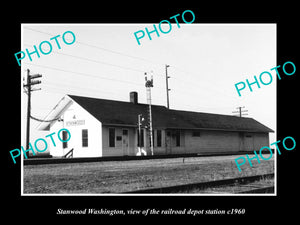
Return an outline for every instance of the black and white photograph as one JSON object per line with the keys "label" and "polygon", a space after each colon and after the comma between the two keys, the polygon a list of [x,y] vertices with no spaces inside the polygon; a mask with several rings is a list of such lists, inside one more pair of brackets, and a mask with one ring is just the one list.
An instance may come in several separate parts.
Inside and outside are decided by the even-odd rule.
{"label": "black and white photograph", "polygon": [[[269,86],[258,82],[270,82],[268,75],[263,77],[255,84],[255,76],[276,66],[276,24],[184,24],[165,23],[161,31],[172,30],[167,34],[161,33],[158,26],[153,26],[151,33],[149,24],[59,24],[22,24],[22,45],[26,56],[21,61],[21,69],[25,83],[22,96],[24,141],[22,146],[26,147],[26,122],[29,114],[30,121],[29,140],[32,147],[23,160],[23,194],[126,194],[130,193],[183,194],[206,194],[275,193],[275,181],[274,172],[276,168],[274,149],[258,152],[262,147],[267,146],[276,141],[276,78]],[[137,44],[134,33],[140,30],[146,33],[153,39],[146,38],[140,39],[141,45]],[[235,83],[247,80],[250,85],[238,94]],[[30,97],[30,111],[26,111]],[[254,150],[261,155],[255,158]]]}
{"label": "black and white photograph", "polygon": [[[272,213],[279,215],[295,211],[294,207],[287,205],[296,187],[295,179],[297,154],[295,125],[296,121],[296,59],[292,33],[287,32],[294,23],[291,16],[239,16],[203,15],[203,8],[171,6],[166,9],[117,13],[106,9],[107,13],[91,14],[85,17],[72,11],[72,16],[45,16],[42,12],[15,17],[10,41],[5,45],[8,65],[14,69],[5,76],[10,76],[12,81],[4,81],[14,89],[6,92],[4,98],[8,107],[6,122],[13,118],[5,137],[6,171],[9,178],[5,186],[11,200],[6,203],[26,216],[43,215],[48,219],[79,218],[120,218],[124,217],[139,218],[162,216],[200,219],[206,217],[247,219]],[[28,208],[28,213],[19,209]]]}

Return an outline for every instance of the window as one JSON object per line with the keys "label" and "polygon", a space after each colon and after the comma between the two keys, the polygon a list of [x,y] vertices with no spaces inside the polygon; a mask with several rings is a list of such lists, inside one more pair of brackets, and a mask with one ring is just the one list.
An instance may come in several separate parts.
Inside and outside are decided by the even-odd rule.
{"label": "window", "polygon": [[157,141],[157,147],[161,147],[162,143],[162,134],[161,130],[157,130],[156,134],[158,135],[156,135]]}
{"label": "window", "polygon": [[115,147],[115,129],[113,128],[109,128],[109,147]]}
{"label": "window", "polygon": [[137,136],[137,146],[140,147],[144,147],[144,131],[145,130],[141,129],[140,136],[139,138],[139,131],[137,130],[138,135]]}
{"label": "window", "polygon": [[118,141],[122,141],[122,136],[116,136],[116,140]]}
{"label": "window", "polygon": [[[62,140],[64,141],[68,140],[68,132],[64,130],[62,132]],[[68,148],[68,142],[62,142],[63,148]]]}
{"label": "window", "polygon": [[193,131],[192,133],[192,137],[200,137],[200,131]]}
{"label": "window", "polygon": [[87,129],[83,129],[82,132],[82,147],[88,147],[88,130]]}

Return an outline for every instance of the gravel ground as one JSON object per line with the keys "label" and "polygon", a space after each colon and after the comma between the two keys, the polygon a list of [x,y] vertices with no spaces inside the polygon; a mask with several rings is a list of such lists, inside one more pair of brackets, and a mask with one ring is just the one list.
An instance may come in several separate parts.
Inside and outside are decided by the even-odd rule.
{"label": "gravel ground", "polygon": [[[109,161],[85,163],[57,164],[31,165],[24,166],[23,177],[24,194],[39,193],[64,194],[89,194],[112,193],[118,193],[140,189],[154,188],[168,186],[207,181],[262,174],[274,172],[274,162],[273,158],[267,161],[262,160],[259,165],[256,160],[252,160],[253,168],[247,162],[241,167],[243,171],[239,172],[235,163],[234,159],[240,156],[238,154],[233,156],[196,157],[186,158],[154,159],[148,160],[118,161]],[[269,157],[266,154],[265,158]]]}

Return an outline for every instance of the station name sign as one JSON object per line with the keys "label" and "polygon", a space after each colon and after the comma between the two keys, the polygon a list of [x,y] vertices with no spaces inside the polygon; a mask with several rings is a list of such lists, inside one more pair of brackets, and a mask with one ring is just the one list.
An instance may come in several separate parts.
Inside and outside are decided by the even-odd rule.
{"label": "station name sign", "polygon": [[66,126],[74,126],[85,125],[85,120],[75,120],[71,121],[66,121]]}

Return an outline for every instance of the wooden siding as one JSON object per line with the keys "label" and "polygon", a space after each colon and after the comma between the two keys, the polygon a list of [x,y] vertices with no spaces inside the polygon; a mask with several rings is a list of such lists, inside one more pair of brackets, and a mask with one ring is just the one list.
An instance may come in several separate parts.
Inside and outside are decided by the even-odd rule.
{"label": "wooden siding", "polygon": [[[240,132],[218,131],[214,131],[200,130],[200,136],[193,136],[193,130],[180,130],[180,146],[176,146],[176,139],[174,135],[175,130],[171,131],[171,135],[167,136],[168,130],[161,130],[162,137],[161,138],[161,147],[157,147],[157,130],[154,130],[154,155],[173,154],[198,153],[214,153],[227,152],[250,151],[258,150],[264,146],[269,146],[269,137],[268,133],[248,133]],[[137,128],[129,128],[115,127],[115,138],[116,140],[118,135],[120,139],[115,141],[115,147],[109,147],[109,126],[102,126],[102,132],[103,156],[113,156],[132,155],[136,155],[138,150],[137,145]],[[128,137],[129,142],[128,151],[124,150],[123,139],[124,138],[122,134],[123,129],[128,130]],[[147,137],[146,130],[144,130],[144,148],[147,152],[150,156],[150,150],[149,141]],[[121,136],[122,140],[120,140]]]}
{"label": "wooden siding", "polygon": [[200,137],[193,137],[192,135],[192,131],[185,131],[185,140],[186,146],[185,144],[186,151],[187,153],[216,152],[235,152],[239,151],[239,136],[238,132],[233,132],[211,131],[202,131],[204,130],[200,131]]}

